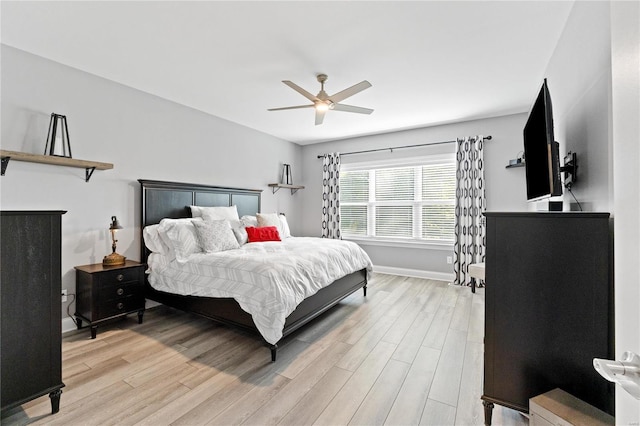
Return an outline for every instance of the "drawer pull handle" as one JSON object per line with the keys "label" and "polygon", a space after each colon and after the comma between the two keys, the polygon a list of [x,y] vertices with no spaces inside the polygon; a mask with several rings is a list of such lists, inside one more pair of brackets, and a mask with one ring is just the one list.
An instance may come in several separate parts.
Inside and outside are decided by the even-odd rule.
{"label": "drawer pull handle", "polygon": [[118,282],[119,281],[123,281],[124,278],[123,274],[118,274],[116,278]]}
{"label": "drawer pull handle", "polygon": [[122,310],[124,308],[124,304],[121,302],[120,301],[117,305],[118,310]]}
{"label": "drawer pull handle", "polygon": [[117,295],[121,296],[122,294],[123,296],[124,292],[123,288],[118,288],[116,292],[117,292]]}

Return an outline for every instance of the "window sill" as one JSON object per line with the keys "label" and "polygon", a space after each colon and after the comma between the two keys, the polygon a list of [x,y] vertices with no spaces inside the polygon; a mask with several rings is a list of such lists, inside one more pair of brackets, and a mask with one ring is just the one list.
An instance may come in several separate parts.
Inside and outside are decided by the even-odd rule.
{"label": "window sill", "polygon": [[453,249],[453,242],[429,242],[409,240],[386,239],[348,236],[346,236],[342,239],[355,242],[364,245],[391,247],[404,248],[451,251]]}

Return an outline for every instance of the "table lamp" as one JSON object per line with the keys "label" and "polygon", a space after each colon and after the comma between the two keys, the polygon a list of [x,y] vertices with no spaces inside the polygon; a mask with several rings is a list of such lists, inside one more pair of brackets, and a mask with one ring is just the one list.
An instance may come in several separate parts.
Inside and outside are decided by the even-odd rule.
{"label": "table lamp", "polygon": [[117,230],[124,228],[119,224],[116,215],[111,217],[112,222],[109,228],[111,234],[112,244],[112,252],[110,255],[103,257],[103,266],[116,266],[125,264],[125,257],[117,253],[116,252],[116,244],[118,240],[115,238]]}

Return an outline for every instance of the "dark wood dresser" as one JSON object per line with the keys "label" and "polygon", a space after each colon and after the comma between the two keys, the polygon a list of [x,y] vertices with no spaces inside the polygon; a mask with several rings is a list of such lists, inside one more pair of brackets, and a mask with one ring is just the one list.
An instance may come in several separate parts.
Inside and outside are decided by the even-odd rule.
{"label": "dark wood dresser", "polygon": [[142,324],[145,307],[144,284],[144,277],[145,265],[134,261],[127,260],[123,266],[104,266],[100,263],[80,266],[76,266],[76,289],[77,295],[75,315],[77,319],[78,328],[82,328],[82,321],[87,322],[91,329],[91,337],[95,339],[98,325],[105,321],[132,313],[137,312],[138,316],[138,322]]}
{"label": "dark wood dresser", "polygon": [[3,415],[10,409],[49,393],[53,413],[58,413],[62,386],[61,334],[61,217],[65,211],[0,211],[0,239],[1,349],[1,406]]}
{"label": "dark wood dresser", "polygon": [[558,387],[609,414],[614,415],[614,385],[600,376],[593,367],[593,358],[614,359],[614,325],[612,264],[612,237],[608,213],[539,212],[535,213],[487,213],[485,324],[484,389],[482,398],[485,405],[485,424],[491,424],[491,412],[494,403],[524,412],[529,412],[529,399]]}

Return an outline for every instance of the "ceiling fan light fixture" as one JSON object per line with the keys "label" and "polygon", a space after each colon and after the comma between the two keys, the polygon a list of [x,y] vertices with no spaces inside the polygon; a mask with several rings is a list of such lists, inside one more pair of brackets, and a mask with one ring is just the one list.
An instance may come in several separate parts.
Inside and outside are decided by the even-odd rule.
{"label": "ceiling fan light fixture", "polygon": [[333,103],[329,103],[322,101],[317,101],[315,104],[315,109],[318,111],[326,112],[327,111],[330,109],[333,109]]}
{"label": "ceiling fan light fixture", "polygon": [[326,112],[330,110],[364,114],[371,114],[374,109],[365,108],[342,104],[341,101],[358,93],[372,86],[369,82],[365,80],[330,96],[324,90],[324,82],[328,79],[326,74],[320,74],[316,76],[321,85],[319,95],[314,95],[289,80],[283,80],[282,82],[312,102],[311,104],[287,107],[275,108],[268,109],[268,111],[289,110],[303,108],[315,108],[315,124],[318,125],[322,124]]}

